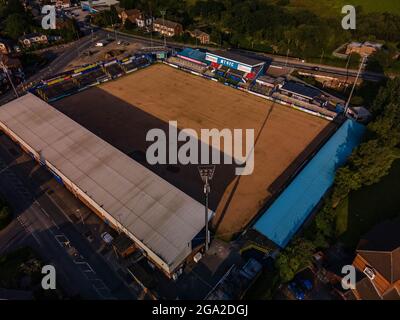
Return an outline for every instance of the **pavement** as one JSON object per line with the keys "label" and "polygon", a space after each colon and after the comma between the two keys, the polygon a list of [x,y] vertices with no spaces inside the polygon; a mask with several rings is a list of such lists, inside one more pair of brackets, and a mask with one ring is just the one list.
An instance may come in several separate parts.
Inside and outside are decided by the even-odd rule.
{"label": "pavement", "polygon": [[[111,264],[105,257],[106,253],[112,251],[100,239],[100,232],[108,228],[102,221],[89,211],[85,211],[82,204],[52,178],[49,172],[32,160],[4,135],[0,135],[0,193],[6,198],[13,210],[15,218],[10,225],[0,232],[0,253],[7,252],[22,246],[32,246],[46,262],[55,266],[57,273],[57,281],[68,297],[80,297],[84,299],[120,299],[125,300],[136,299],[142,290],[134,281],[126,276],[121,270],[115,269],[118,263]],[[76,214],[80,209],[85,217],[78,214],[82,219],[77,218]],[[92,234],[90,242],[87,236],[88,232]]]}

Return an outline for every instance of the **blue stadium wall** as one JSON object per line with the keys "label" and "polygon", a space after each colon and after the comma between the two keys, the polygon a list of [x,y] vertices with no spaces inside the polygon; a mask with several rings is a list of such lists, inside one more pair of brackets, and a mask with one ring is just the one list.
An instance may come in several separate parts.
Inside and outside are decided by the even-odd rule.
{"label": "blue stadium wall", "polygon": [[252,227],[282,248],[285,247],[317,206],[327,191],[333,184],[337,169],[344,164],[354,148],[360,144],[366,127],[348,118],[319,151],[300,172],[296,177],[274,202],[262,215],[255,223],[256,224]]}

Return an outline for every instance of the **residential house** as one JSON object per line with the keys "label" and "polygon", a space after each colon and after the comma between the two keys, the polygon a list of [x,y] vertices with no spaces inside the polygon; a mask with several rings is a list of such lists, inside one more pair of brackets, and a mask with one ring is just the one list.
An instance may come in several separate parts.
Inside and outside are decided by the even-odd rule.
{"label": "residential house", "polygon": [[351,291],[357,300],[400,300],[400,217],[392,221],[386,221],[378,225],[374,228],[361,239],[356,251],[357,255],[352,263],[359,273],[355,290]]}
{"label": "residential house", "polygon": [[153,25],[153,29],[154,31],[166,36],[171,37],[182,34],[183,30],[183,29],[182,25],[176,22],[171,21],[158,18],[154,21]]}
{"label": "residential house", "polygon": [[199,40],[201,44],[209,44],[210,42],[210,35],[198,29],[193,30],[195,31],[188,31],[191,37],[195,38]]}
{"label": "residential house", "polygon": [[57,0],[56,3],[56,7],[59,8],[70,8],[71,6],[71,0]]}
{"label": "residential house", "polygon": [[123,25],[125,24],[127,20],[135,25],[136,23],[137,18],[139,18],[141,14],[141,11],[137,9],[132,9],[130,10],[122,10],[118,15],[121,20]]}
{"label": "residential house", "polygon": [[366,42],[362,43],[358,42],[352,42],[347,45],[346,51],[346,55],[350,55],[351,54],[356,53],[362,56],[368,56],[373,54],[382,49],[383,45],[378,43]]}
{"label": "residential house", "polygon": [[10,54],[12,51],[12,45],[11,41],[6,39],[1,39],[0,37],[0,54]]}
{"label": "residential house", "polygon": [[48,40],[47,35],[38,33],[31,33],[33,34],[29,34],[22,36],[19,40],[19,42],[25,47],[31,47],[32,45],[39,44],[47,44],[48,42]]}
{"label": "residential house", "polygon": [[154,17],[151,16],[147,14],[143,13],[142,12],[136,20],[136,23],[139,28],[145,28],[150,29],[154,21]]}

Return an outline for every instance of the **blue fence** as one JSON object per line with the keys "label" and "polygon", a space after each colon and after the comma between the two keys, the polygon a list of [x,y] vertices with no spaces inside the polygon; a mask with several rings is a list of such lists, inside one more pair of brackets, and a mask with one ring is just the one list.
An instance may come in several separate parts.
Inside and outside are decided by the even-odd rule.
{"label": "blue fence", "polygon": [[312,212],[334,181],[336,170],[345,163],[354,148],[360,143],[365,130],[364,126],[352,120],[346,120],[330,139],[326,143],[320,150],[301,171],[297,176],[276,200],[256,222],[253,228],[268,238],[281,247],[285,247]]}

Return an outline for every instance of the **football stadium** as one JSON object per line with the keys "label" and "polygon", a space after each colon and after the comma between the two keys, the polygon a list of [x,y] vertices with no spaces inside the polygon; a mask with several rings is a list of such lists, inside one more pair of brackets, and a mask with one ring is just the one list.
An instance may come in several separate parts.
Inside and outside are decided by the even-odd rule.
{"label": "football stadium", "polygon": [[[274,210],[271,206],[281,199],[303,169],[342,126],[342,120],[331,120],[304,112],[248,92],[242,88],[224,84],[172,63],[177,56],[168,62],[142,56],[117,63],[92,65],[41,83],[30,93],[0,108],[0,128],[38,161],[45,166],[75,195],[104,220],[123,232],[168,276],[173,276],[204,243],[204,202],[203,185],[196,165],[150,165],[146,160],[146,151],[150,143],[146,141],[146,133],[154,127],[168,132],[168,121],[177,121],[178,129],[190,128],[199,133],[201,129],[255,129],[254,173],[247,176],[235,176],[235,166],[229,164],[217,165],[211,185],[209,218],[213,231],[218,237],[229,240],[240,234],[258,220],[254,228],[281,247],[307,217],[296,217],[298,223],[283,239],[274,237],[275,230],[265,232],[265,224],[268,228],[292,217],[278,215],[299,214],[282,210]],[[263,68],[258,62],[246,59],[243,78],[252,81]],[[230,67],[229,58],[239,59],[225,54],[221,59],[215,54],[206,56],[215,69],[217,63]],[[297,188],[295,193],[307,190],[304,185]],[[304,215],[309,215],[313,208],[306,208]],[[209,66],[204,59],[201,68]],[[186,59],[186,63],[201,65]],[[274,221],[264,222],[269,216]],[[268,207],[277,212],[268,213]],[[224,150],[220,146],[219,151],[223,156]],[[324,195],[317,194],[318,201]]]}

